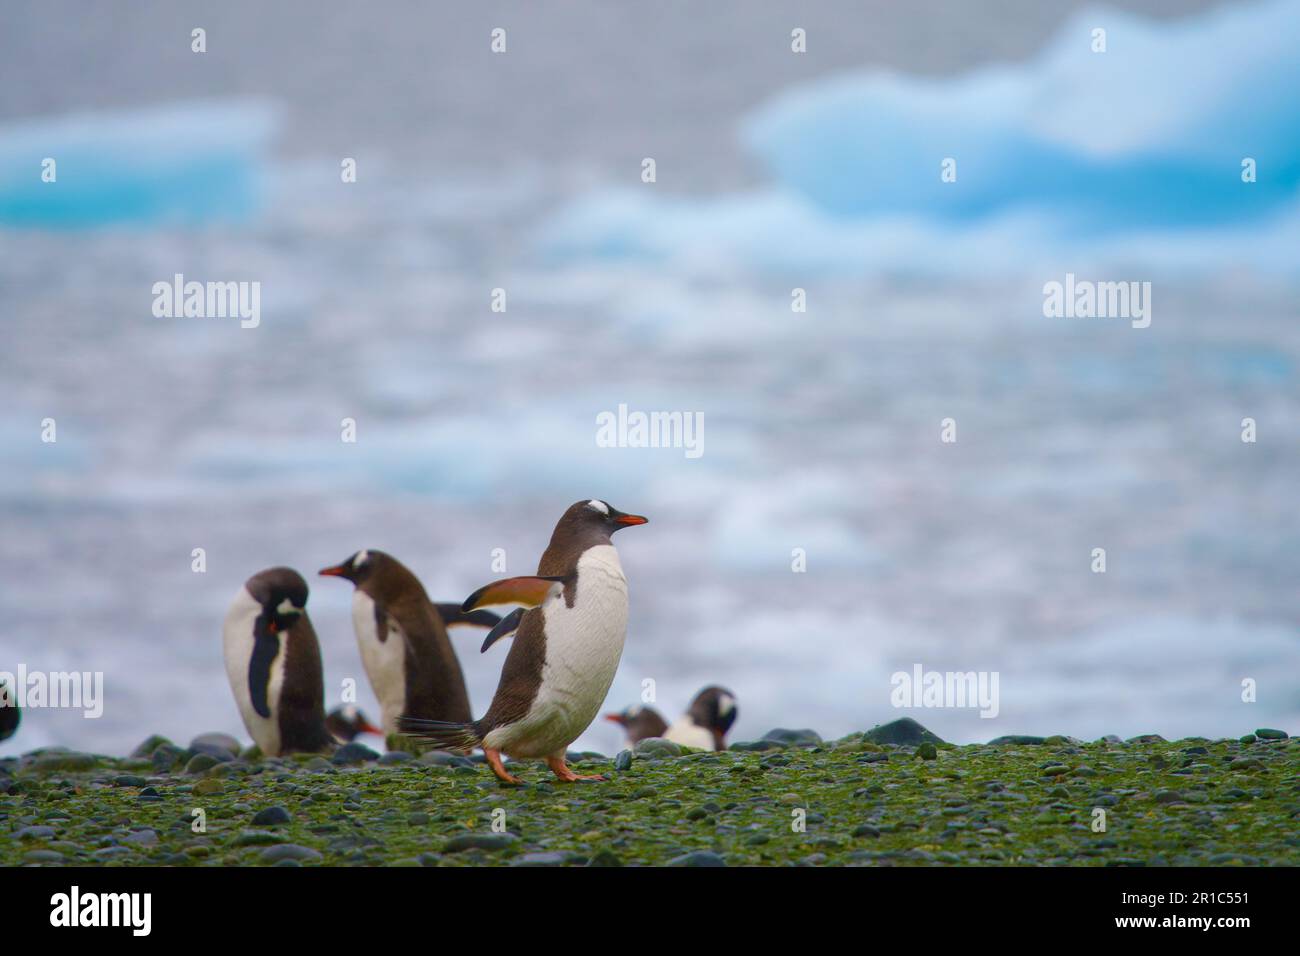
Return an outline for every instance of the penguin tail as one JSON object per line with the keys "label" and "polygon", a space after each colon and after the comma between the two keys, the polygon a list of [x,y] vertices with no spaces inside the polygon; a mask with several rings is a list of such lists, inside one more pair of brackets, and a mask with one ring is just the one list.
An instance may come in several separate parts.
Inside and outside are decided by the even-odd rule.
{"label": "penguin tail", "polygon": [[455,752],[468,752],[482,745],[483,736],[474,722],[466,723],[440,721],[403,715],[399,718],[398,727],[402,734],[419,739],[431,745],[433,749]]}
{"label": "penguin tail", "polygon": [[501,620],[500,616],[492,612],[484,610],[462,611],[460,604],[444,603],[437,603],[435,606],[446,627],[465,625],[491,628]]}

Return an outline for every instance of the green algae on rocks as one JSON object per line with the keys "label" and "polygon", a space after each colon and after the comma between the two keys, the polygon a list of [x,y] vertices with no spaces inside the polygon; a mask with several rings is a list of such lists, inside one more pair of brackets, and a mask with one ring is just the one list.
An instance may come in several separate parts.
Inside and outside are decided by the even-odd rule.
{"label": "green algae on rocks", "polygon": [[1067,737],[1005,738],[994,744],[957,746],[924,738],[918,746],[878,743],[865,733],[825,742],[807,733],[725,752],[645,752],[606,758],[576,754],[579,772],[608,774],[608,782],[558,784],[541,763],[517,765],[526,787],[504,788],[483,764],[446,754],[342,764],[317,756],[271,759],[250,752],[213,764],[161,738],[152,738],[125,759],[52,750],[0,761],[0,864],[9,865],[339,866],[900,865],[1300,865],[1300,742],[1265,728],[1243,739],[1164,741],[1155,736],[1084,743]]}

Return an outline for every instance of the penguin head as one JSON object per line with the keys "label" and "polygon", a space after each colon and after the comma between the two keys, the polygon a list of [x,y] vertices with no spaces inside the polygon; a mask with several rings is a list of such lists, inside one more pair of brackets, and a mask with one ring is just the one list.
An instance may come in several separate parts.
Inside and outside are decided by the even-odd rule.
{"label": "penguin head", "polygon": [[353,704],[338,706],[329,712],[325,720],[326,728],[335,739],[342,743],[350,742],[363,733],[383,736],[383,731],[371,724],[362,711]]}
{"label": "penguin head", "polygon": [[651,737],[660,737],[667,731],[668,725],[657,711],[652,707],[631,706],[621,712],[604,714],[604,719],[622,725],[630,741],[634,742]]}
{"label": "penguin head", "polygon": [[318,573],[323,576],[334,576],[346,579],[359,586],[380,569],[390,560],[384,552],[371,549],[364,549],[355,553],[343,562],[337,565],[321,569]]}
{"label": "penguin head", "polygon": [[304,579],[295,571],[286,567],[277,567],[263,571],[249,579],[245,586],[250,594],[262,607],[262,618],[271,634],[290,629],[304,613],[308,595],[308,587]]}
{"label": "penguin head", "polygon": [[569,525],[579,528],[595,530],[608,536],[623,528],[647,523],[648,519],[642,516],[621,512],[605,501],[598,499],[591,499],[573,503],[560,520],[560,526]]}
{"label": "penguin head", "polygon": [[700,691],[694,699],[688,712],[692,720],[695,724],[708,730],[714,735],[716,745],[721,749],[724,737],[735,722],[738,712],[734,695],[726,689],[712,684]]}

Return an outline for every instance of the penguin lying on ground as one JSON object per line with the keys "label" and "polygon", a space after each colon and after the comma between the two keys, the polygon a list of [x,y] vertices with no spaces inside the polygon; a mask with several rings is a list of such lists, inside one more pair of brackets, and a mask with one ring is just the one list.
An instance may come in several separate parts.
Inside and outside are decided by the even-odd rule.
{"label": "penguin lying on ground", "polygon": [[522,782],[505,770],[501,757],[542,758],[562,782],[604,777],[575,775],[565,762],[566,747],[584,731],[596,715],[613,680],[625,642],[628,616],[627,583],[610,536],[622,528],[647,523],[644,517],[622,513],[600,499],[573,503],[559,520],[535,576],[509,578],[477,590],[463,604],[465,612],[492,605],[519,604],[528,609],[502,620],[482,648],[518,627],[493,700],[484,718],[470,722],[438,722],[403,716],[400,727],[442,749],[464,750],[481,746],[496,777],[511,785]]}
{"label": "penguin lying on ground", "polygon": [[653,737],[663,737],[685,746],[708,750],[726,750],[725,737],[738,715],[734,696],[722,687],[710,686],[699,692],[687,712],[670,726],[655,709],[647,706],[633,706],[619,713],[605,714],[605,719],[623,726],[627,734],[626,747],[631,750],[641,740]]}
{"label": "penguin lying on ground", "polygon": [[305,608],[309,589],[301,576],[288,567],[275,567],[251,576],[233,600],[224,622],[223,641],[227,674],[245,727],[264,755],[273,756],[293,752],[321,752],[331,750],[335,744],[325,725],[322,664],[318,642]]}
{"label": "penguin lying on ground", "polygon": [[326,728],[334,739],[340,744],[350,742],[363,733],[374,734],[382,737],[384,735],[381,729],[372,725],[362,711],[353,704],[336,707],[328,713],[325,719]]}
{"label": "penguin lying on ground", "polygon": [[445,628],[458,623],[491,627],[500,617],[488,611],[463,612],[458,605],[432,603],[418,578],[398,560],[379,550],[362,550],[337,566],[322,569],[319,574],[344,578],[354,583],[353,624],[367,676],[381,706],[381,727],[385,734],[398,734],[401,714],[434,721],[467,722],[473,718],[461,668]]}

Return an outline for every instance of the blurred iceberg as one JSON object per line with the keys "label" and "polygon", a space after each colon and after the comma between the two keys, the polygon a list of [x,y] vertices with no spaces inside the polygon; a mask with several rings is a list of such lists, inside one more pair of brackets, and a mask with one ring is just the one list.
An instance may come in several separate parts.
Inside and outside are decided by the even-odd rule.
{"label": "blurred iceberg", "polygon": [[[1300,113],[1291,102],[1300,80],[1293,39],[1300,34],[1300,0],[1280,0],[1219,10],[1180,22],[1154,22],[1100,7],[1077,13],[1040,55],[1021,65],[992,67],[952,78],[921,78],[876,72],[814,82],[777,97],[741,123],[740,138],[774,175],[774,183],[756,191],[702,199],[662,198],[647,188],[592,193],[562,209],[542,231],[539,245],[552,259],[652,257],[677,263],[684,270],[707,270],[731,260],[757,270],[858,273],[868,270],[977,275],[1006,270],[1099,268],[1137,262],[1168,270],[1233,269],[1294,274],[1300,228]],[[941,182],[941,164],[947,156],[957,159],[957,182]],[[1107,52],[1092,53],[1092,29],[1106,29]],[[1242,182],[1242,162],[1247,156],[1256,162],[1257,182]]]}
{"label": "blurred iceberg", "polygon": [[[1300,176],[1300,114],[1293,102],[1300,76],[1295,44],[1300,32],[1300,3],[1288,1],[1227,8],[1179,23],[1154,23],[1115,10],[1091,9],[1073,16],[1043,52],[1023,65],[993,67],[952,79],[913,78],[877,73],[820,83],[782,95],[744,123],[743,139],[783,183],[833,215],[856,216],[912,212],[947,219],[970,219],[1018,207],[1048,207],[1067,224],[1082,228],[1220,222],[1258,217],[1294,195]],[[940,162],[948,156],[957,159],[957,183],[940,182]],[[1256,159],[1259,181],[1246,185],[1240,177],[1243,157]],[[1091,52],[1092,29],[1106,30],[1107,51]]]}
{"label": "blurred iceberg", "polygon": [[[165,107],[134,111],[75,114],[49,120],[22,121],[0,126],[0,225],[23,228],[82,228],[116,224],[196,224],[212,221],[240,221],[254,212],[259,204],[262,157],[278,125],[278,112],[272,105],[258,101],[176,103]],[[56,179],[48,183],[42,179],[43,162],[54,159]]]}

